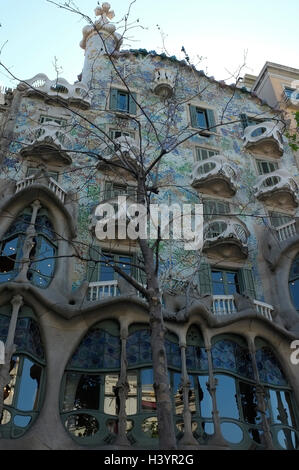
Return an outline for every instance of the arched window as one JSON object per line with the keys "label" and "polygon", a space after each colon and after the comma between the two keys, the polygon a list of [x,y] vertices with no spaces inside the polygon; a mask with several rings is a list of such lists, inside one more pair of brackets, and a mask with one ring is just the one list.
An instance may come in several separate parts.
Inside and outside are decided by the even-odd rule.
{"label": "arched window", "polygon": [[118,323],[111,321],[104,321],[92,327],[83,339],[69,362],[65,373],[62,386],[61,414],[66,429],[77,442],[84,445],[100,443],[104,441],[109,442],[113,433],[117,432],[117,421],[118,405],[114,389],[119,379],[121,348]]}
{"label": "arched window", "polygon": [[299,312],[299,255],[298,253],[292,264],[289,276],[289,288],[292,300],[295,307],[298,312]]}
{"label": "arched window", "polygon": [[296,417],[294,402],[291,389],[283,372],[280,364],[272,350],[263,340],[258,338],[256,341],[256,358],[259,376],[261,382],[265,388],[268,418],[270,422],[273,441],[275,448],[282,449],[293,450],[299,448],[298,416]]}
{"label": "arched window", "polygon": [[[189,408],[192,414],[192,429],[194,436],[202,443],[207,439],[208,435],[213,434],[214,430],[212,415],[212,401],[206,385],[209,379],[208,372],[208,360],[201,332],[197,326],[191,325],[188,330],[186,340],[186,364],[190,382],[189,401]],[[182,415],[183,411],[183,403],[177,399],[177,403],[181,405],[176,407],[176,411],[177,415]],[[183,432],[183,420],[177,420],[177,428]],[[178,381],[180,377],[178,374]]]}
{"label": "arched window", "polygon": [[212,357],[214,376],[217,381],[216,395],[217,405],[220,417],[222,436],[230,443],[231,447],[240,448],[262,447],[264,443],[263,438],[263,432],[261,414],[258,410],[256,391],[256,383],[254,377],[252,362],[246,342],[242,338],[234,336],[230,337],[222,336],[213,339],[212,353]]}
{"label": "arched window", "polygon": [[[150,338],[150,330],[147,324],[135,324],[130,326],[127,344],[127,357],[128,371],[127,376],[130,389],[126,407],[127,416],[131,419],[132,423],[131,440],[147,447],[156,446],[158,437],[157,409],[155,391],[153,386],[154,378],[152,363],[152,356]],[[177,375],[180,375],[181,365],[181,359],[180,350],[177,337],[168,331],[165,336],[165,343],[169,373],[169,379],[172,390],[176,390]],[[173,394],[175,407],[175,391]]]}
{"label": "arched window", "polygon": [[[20,310],[17,322],[14,341],[17,347],[16,351],[12,357],[10,362],[9,373],[9,381],[4,388],[4,399],[0,430],[2,437],[7,438],[16,438],[22,436],[34,422],[38,415],[41,407],[43,386],[45,382],[45,356],[40,334],[39,328],[32,309],[27,306],[23,306]],[[7,337],[10,319],[10,313],[11,307],[6,306],[0,308],[0,337],[1,341],[5,342]]]}
{"label": "arched window", "polygon": [[53,277],[55,265],[56,241],[54,230],[46,209],[40,207],[34,222],[34,227],[31,226],[31,220],[32,208],[28,207],[20,214],[12,224],[0,243],[0,282],[6,282],[14,279],[18,274],[23,265],[22,260],[24,249],[24,244],[28,235],[28,228],[34,230],[32,241],[32,247],[29,256],[30,261],[27,272],[27,279],[33,284],[39,287],[44,288],[48,287]]}

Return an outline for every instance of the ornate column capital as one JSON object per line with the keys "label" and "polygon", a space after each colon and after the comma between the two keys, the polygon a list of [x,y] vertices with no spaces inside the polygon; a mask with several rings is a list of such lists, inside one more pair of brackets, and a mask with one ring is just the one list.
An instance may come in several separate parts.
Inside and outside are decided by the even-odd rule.
{"label": "ornate column capital", "polygon": [[14,295],[16,296],[12,297],[11,302],[10,300],[11,305],[15,308],[19,308],[18,309],[23,305],[23,297],[20,295]]}

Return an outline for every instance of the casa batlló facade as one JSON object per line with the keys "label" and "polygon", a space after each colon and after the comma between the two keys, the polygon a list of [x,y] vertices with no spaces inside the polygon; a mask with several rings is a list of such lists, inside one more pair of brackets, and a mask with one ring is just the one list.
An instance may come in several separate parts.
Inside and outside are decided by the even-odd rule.
{"label": "casa batll\u00f3 facade", "polygon": [[[109,4],[97,9],[99,18],[95,25],[84,27],[81,46],[85,51],[84,67],[78,81],[72,85],[61,78],[53,80],[42,74],[20,83],[16,89],[5,94],[1,103],[0,244],[0,295],[1,385],[3,389],[0,449],[155,449],[159,447],[147,301],[104,261],[110,259],[146,286],[137,266],[139,244],[132,240],[100,241],[95,237],[95,209],[103,201],[115,204],[119,195],[125,195],[133,202],[136,185],[120,167],[116,172],[108,163],[123,158],[133,162],[142,140],[145,160],[155,151],[154,127],[166,146],[172,148],[174,136],[181,136],[183,141],[162,159],[158,168],[158,187],[155,202],[190,204],[202,202],[204,210],[204,241],[201,253],[187,252],[177,242],[161,244],[160,274],[170,391],[173,403],[173,416],[178,449],[299,449],[299,368],[295,342],[299,339],[299,268],[298,168],[285,136],[278,112],[247,91],[218,82],[193,68],[187,62],[152,51],[121,49],[121,39],[109,19],[113,16]],[[96,151],[105,158],[95,162]],[[119,425],[120,419],[126,419],[125,429]],[[117,393],[122,386],[126,394]]]}

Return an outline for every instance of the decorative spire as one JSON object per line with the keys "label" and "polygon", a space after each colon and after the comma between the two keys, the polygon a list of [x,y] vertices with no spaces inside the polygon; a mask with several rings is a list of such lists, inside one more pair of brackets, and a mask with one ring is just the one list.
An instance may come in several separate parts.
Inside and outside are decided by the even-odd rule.
{"label": "decorative spire", "polygon": [[115,14],[113,10],[110,10],[111,5],[107,2],[103,2],[101,7],[98,6],[94,11],[96,16],[101,16],[101,18],[104,23],[108,23],[109,22],[108,19],[112,20],[115,16]]}
{"label": "decorative spire", "polygon": [[83,49],[86,49],[88,39],[97,31],[103,34],[106,41],[106,45],[109,52],[115,50],[119,50],[122,40],[120,35],[116,31],[116,26],[108,21],[113,19],[115,15],[114,11],[110,9],[110,4],[107,2],[103,2],[101,8],[99,5],[94,11],[96,16],[99,16],[99,19],[92,24],[94,25],[88,25],[83,28],[83,38],[80,45]]}

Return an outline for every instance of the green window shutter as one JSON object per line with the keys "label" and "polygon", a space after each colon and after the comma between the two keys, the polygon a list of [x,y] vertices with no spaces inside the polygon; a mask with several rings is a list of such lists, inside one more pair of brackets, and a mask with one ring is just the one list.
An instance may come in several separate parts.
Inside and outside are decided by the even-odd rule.
{"label": "green window shutter", "polygon": [[216,123],[215,118],[214,111],[210,109],[207,109],[206,111],[207,121],[208,127],[212,130],[210,131],[214,132],[216,131],[215,127]]}
{"label": "green window shutter", "polygon": [[199,127],[197,119],[197,115],[196,108],[195,106],[190,105],[190,112],[191,126],[195,128],[197,128]]}
{"label": "green window shutter", "polygon": [[88,282],[96,282],[100,279],[99,278],[100,263],[95,262],[100,260],[100,249],[101,248],[97,247],[90,246],[89,251],[89,256],[91,260],[92,261],[88,261],[87,272],[87,278]]}
{"label": "green window shutter", "polygon": [[117,106],[118,90],[116,89],[110,89],[110,109],[113,110],[117,110]]}
{"label": "green window shutter", "polygon": [[248,118],[248,117],[245,113],[241,113],[239,117],[240,117],[241,122],[243,129],[244,129],[250,125]]}
{"label": "green window shutter", "polygon": [[254,278],[253,277],[252,270],[247,268],[242,268],[239,272],[239,280],[240,290],[241,294],[246,295],[247,295],[252,298],[256,298],[256,294]]}
{"label": "green window shutter", "polygon": [[132,92],[131,93],[129,97],[129,114],[134,114],[135,116],[137,112],[136,101],[133,100],[136,100],[136,93]]}
{"label": "green window shutter", "polygon": [[200,295],[206,294],[210,294],[211,296],[213,289],[212,284],[212,280],[211,269],[210,264],[204,260],[200,263],[199,273]]}

